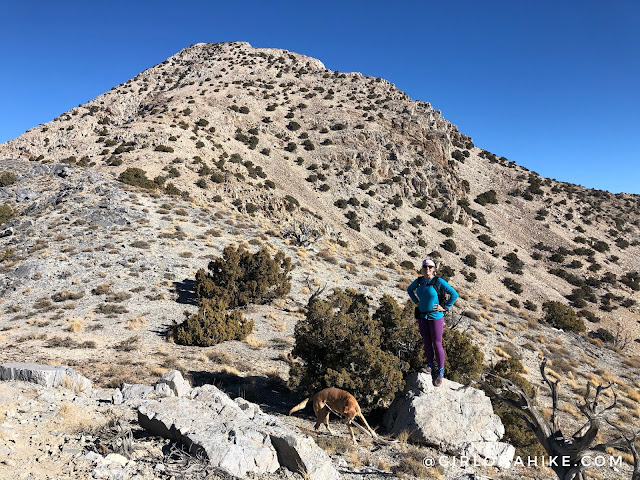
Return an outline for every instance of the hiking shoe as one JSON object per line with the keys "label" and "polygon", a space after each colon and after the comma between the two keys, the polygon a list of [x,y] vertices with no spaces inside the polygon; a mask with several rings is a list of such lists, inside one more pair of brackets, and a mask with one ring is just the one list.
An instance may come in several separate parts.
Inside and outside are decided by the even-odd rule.
{"label": "hiking shoe", "polygon": [[425,367],[423,367],[421,371],[424,373],[429,374],[431,374],[433,369],[433,365],[434,364],[430,363]]}
{"label": "hiking shoe", "polygon": [[437,377],[434,381],[434,386],[438,387],[441,386],[442,382],[442,380],[444,377],[444,369],[442,368],[440,368],[438,372],[438,376]]}

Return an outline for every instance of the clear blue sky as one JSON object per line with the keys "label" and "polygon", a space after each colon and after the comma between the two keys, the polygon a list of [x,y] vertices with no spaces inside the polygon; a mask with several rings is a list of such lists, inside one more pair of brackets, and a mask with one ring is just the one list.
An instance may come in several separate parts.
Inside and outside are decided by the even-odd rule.
{"label": "clear blue sky", "polygon": [[214,1],[60,1],[4,0],[0,3],[0,144],[104,92],[196,42],[247,41],[256,47],[277,47],[319,58],[330,69],[384,77],[416,100],[428,101],[478,145],[547,177],[614,192],[640,193],[640,8],[639,0],[433,1],[242,1],[236,0]]}

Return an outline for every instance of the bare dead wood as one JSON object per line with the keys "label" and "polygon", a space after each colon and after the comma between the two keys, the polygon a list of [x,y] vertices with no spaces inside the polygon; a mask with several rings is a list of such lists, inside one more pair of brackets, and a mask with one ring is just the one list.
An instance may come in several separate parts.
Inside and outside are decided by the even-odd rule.
{"label": "bare dead wood", "polygon": [[622,450],[627,450],[631,452],[634,460],[634,468],[632,474],[631,480],[640,480],[640,451],[636,443],[637,439],[640,434],[640,431],[633,431],[628,435],[617,425],[607,419],[607,423],[616,429],[619,433],[621,438],[617,440],[616,445],[606,445]]}
{"label": "bare dead wood", "polygon": [[[548,455],[569,460],[558,465],[551,467],[560,480],[586,480],[585,466],[581,460],[596,449],[603,449],[611,444],[594,445],[598,433],[608,412],[617,406],[617,396],[612,384],[598,385],[592,399],[591,388],[588,383],[582,403],[578,402],[578,407],[583,415],[587,418],[587,422],[572,435],[564,435],[559,425],[558,410],[558,380],[554,381],[550,379],[546,372],[547,358],[541,362],[540,369],[543,381],[551,388],[551,394],[553,409],[550,421],[545,418],[535,400],[536,391],[530,396],[519,386],[507,379],[493,375],[492,377],[499,379],[501,386],[497,387],[483,379],[480,383],[484,386],[491,396],[512,407],[517,415],[522,418],[538,439]],[[600,395],[603,391],[611,388],[614,398],[611,404],[603,408],[599,404]]]}
{"label": "bare dead wood", "polygon": [[282,232],[283,238],[293,238],[296,245],[306,247],[315,243],[321,239],[323,235],[319,230],[313,228],[308,224],[303,222],[303,223],[294,222],[292,226]]}

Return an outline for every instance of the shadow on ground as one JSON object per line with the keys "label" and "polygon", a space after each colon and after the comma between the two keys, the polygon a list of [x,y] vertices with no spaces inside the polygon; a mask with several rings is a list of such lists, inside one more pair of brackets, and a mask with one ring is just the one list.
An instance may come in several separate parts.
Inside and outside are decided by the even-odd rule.
{"label": "shadow on ground", "polygon": [[224,372],[189,371],[193,387],[208,384],[212,384],[224,392],[231,398],[241,397],[260,406],[265,413],[273,414],[277,413],[286,415],[291,408],[303,399],[302,395],[289,390],[283,380],[276,376],[249,376],[245,377]]}
{"label": "shadow on ground", "polygon": [[191,279],[185,279],[182,281],[177,281],[173,283],[174,290],[178,295],[177,303],[181,304],[192,305],[198,306],[198,301],[197,297],[195,293],[195,281]]}

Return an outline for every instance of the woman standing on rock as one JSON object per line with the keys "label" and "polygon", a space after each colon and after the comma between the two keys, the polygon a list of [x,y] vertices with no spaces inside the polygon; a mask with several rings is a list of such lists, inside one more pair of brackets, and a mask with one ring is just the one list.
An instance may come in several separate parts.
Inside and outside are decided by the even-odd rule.
{"label": "woman standing on rock", "polygon": [[[440,386],[444,375],[445,354],[442,342],[444,323],[444,315],[453,305],[459,296],[457,292],[443,279],[435,275],[435,263],[430,259],[425,259],[422,263],[421,271],[422,275],[412,282],[407,289],[410,298],[416,305],[416,315],[420,333],[423,339],[424,351],[428,362],[426,367],[421,370],[430,375],[434,368],[434,355],[439,368],[433,385]],[[448,301],[443,305],[439,305],[438,292],[449,295]]]}

